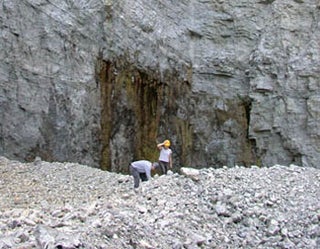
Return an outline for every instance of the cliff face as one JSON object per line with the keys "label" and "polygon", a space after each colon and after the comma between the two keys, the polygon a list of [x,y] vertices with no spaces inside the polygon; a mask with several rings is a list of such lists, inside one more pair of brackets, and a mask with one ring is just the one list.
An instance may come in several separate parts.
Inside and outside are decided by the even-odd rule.
{"label": "cliff face", "polygon": [[320,4],[317,0],[299,1],[288,0],[282,1],[209,1],[201,0],[163,1],[150,0],[128,1],[65,1],[4,1],[0,7],[1,43],[0,61],[1,79],[0,101],[2,118],[0,122],[0,153],[10,157],[28,160],[38,155],[47,160],[75,161],[115,171],[125,171],[128,162],[141,158],[157,160],[156,142],[171,139],[175,166],[195,166],[250,165],[297,164],[317,167],[319,142],[320,66]]}
{"label": "cliff face", "polygon": [[0,25],[1,29],[0,40],[1,47],[0,54],[0,117],[0,153],[21,160],[33,160],[37,155],[48,160],[69,161],[81,161],[87,164],[98,166],[100,155],[100,143],[98,139],[100,131],[100,90],[96,80],[95,66],[103,38],[101,30],[104,14],[103,4],[99,1],[85,3],[88,1],[67,1],[63,3],[59,1],[29,0],[15,1],[1,1],[0,10]]}
{"label": "cliff face", "polygon": [[[118,1],[112,3],[111,18],[106,27],[110,45],[105,57],[123,58],[139,72],[147,73],[152,78],[143,80],[148,86],[155,80],[163,91],[158,91],[158,116],[150,116],[151,120],[159,119],[159,128],[155,138],[161,140],[165,138],[172,139],[175,152],[175,160],[184,165],[196,165],[200,166],[217,165],[251,164],[266,165],[295,163],[315,166],[318,159],[319,115],[319,62],[319,1],[201,1],[192,0],[179,2],[167,1]],[[129,66],[123,67],[114,62],[114,67],[119,69],[118,75],[126,74],[134,86],[134,72],[128,72]],[[119,85],[124,82],[121,77],[117,76],[114,82]],[[119,95],[122,100],[129,95]]]}

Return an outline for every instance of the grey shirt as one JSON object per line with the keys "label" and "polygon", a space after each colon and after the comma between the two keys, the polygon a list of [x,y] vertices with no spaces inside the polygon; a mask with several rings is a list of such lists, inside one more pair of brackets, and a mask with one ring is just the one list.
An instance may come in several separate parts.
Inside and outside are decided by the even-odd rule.
{"label": "grey shirt", "polygon": [[147,178],[150,179],[151,177],[151,171],[152,163],[150,161],[144,160],[138,160],[140,161],[136,161],[131,163],[132,167],[138,171],[140,173],[146,173]]}

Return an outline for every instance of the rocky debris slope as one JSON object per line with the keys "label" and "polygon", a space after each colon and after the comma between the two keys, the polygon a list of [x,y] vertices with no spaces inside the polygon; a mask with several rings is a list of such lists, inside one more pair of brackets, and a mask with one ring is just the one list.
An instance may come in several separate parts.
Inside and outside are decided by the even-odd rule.
{"label": "rocky debris slope", "polygon": [[183,168],[181,174],[173,173],[163,176],[155,175],[151,181],[143,183],[137,194],[133,190],[133,180],[131,176],[116,174],[73,163],[48,163],[40,160],[33,163],[21,163],[0,157],[0,249],[11,248],[103,248],[107,249],[132,248],[192,249],[197,248],[320,248],[320,170],[312,168],[303,168],[292,165],[288,167],[278,165],[268,168],[253,167],[249,168],[240,167],[216,169],[211,168],[198,170]]}

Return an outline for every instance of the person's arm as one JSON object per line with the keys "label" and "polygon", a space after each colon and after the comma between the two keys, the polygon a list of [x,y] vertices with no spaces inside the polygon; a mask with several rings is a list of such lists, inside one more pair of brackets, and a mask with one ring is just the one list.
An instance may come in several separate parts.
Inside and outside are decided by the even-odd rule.
{"label": "person's arm", "polygon": [[164,142],[162,143],[157,144],[157,147],[160,151],[164,145]]}
{"label": "person's arm", "polygon": [[145,168],[145,172],[148,180],[152,179],[151,178],[151,172],[152,164],[150,167],[146,165]]}
{"label": "person's arm", "polygon": [[172,158],[172,153],[170,153],[169,158],[169,165],[172,170],[172,163],[173,165]]}

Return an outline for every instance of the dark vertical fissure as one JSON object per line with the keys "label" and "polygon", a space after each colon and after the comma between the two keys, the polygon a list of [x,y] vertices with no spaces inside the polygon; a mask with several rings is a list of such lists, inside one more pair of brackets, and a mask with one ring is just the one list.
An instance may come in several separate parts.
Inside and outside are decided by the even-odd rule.
{"label": "dark vertical fissure", "polygon": [[100,66],[100,71],[98,76],[100,81],[101,103],[101,158],[100,167],[104,170],[111,170],[111,165],[110,148],[109,143],[111,131],[111,122],[112,118],[111,105],[110,94],[113,88],[112,84],[113,78],[111,73],[112,69],[112,64],[107,61],[101,61]]}
{"label": "dark vertical fissure", "polygon": [[246,117],[247,125],[246,134],[246,138],[250,146],[251,158],[252,159],[244,164],[248,166],[253,164],[256,165],[260,166],[261,162],[260,161],[257,157],[257,153],[256,140],[252,138],[251,138],[249,133],[251,116],[252,103],[251,99],[247,99],[244,104]]}
{"label": "dark vertical fissure", "polygon": [[152,161],[157,160],[158,154],[156,147],[156,142],[159,128],[160,112],[159,101],[163,85],[151,76],[131,67],[130,65],[122,64],[123,62],[119,60],[116,64],[112,62],[100,60],[97,75],[98,80],[100,84],[101,98],[101,156],[100,167],[104,170],[127,173],[127,166],[130,161],[144,159]]}

